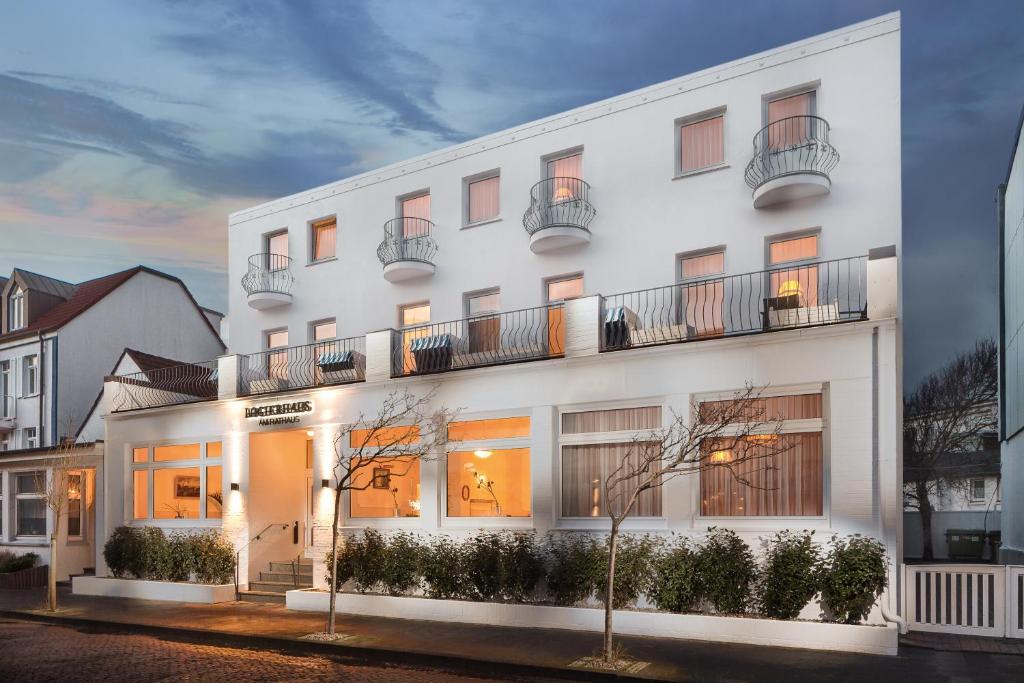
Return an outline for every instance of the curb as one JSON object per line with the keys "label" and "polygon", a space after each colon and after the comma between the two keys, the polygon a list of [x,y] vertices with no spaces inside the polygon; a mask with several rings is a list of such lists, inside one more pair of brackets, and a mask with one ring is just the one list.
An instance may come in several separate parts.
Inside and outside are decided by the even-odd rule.
{"label": "curb", "polygon": [[619,682],[665,680],[653,677],[595,670],[548,666],[451,655],[423,653],[362,645],[313,641],[283,636],[247,635],[218,631],[125,622],[117,622],[74,616],[62,616],[15,610],[0,610],[0,618],[82,628],[89,631],[114,634],[147,635],[180,642],[227,647],[268,650],[295,655],[317,654],[348,664],[384,667],[391,666],[439,670],[447,673],[482,676],[494,676],[497,672],[502,677],[529,678],[555,678],[563,680]]}

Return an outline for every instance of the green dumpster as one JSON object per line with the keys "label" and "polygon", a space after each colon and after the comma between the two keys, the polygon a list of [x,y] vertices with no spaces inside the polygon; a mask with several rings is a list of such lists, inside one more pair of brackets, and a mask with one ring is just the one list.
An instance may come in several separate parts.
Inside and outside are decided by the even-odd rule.
{"label": "green dumpster", "polygon": [[950,559],[970,559],[980,561],[983,557],[985,545],[985,531],[981,529],[947,529],[946,538],[948,549],[948,555]]}

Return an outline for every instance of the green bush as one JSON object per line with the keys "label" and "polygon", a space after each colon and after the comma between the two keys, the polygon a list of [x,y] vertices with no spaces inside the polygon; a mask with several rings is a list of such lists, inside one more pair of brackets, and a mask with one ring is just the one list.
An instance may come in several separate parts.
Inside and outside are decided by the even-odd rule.
{"label": "green bush", "polygon": [[[652,588],[654,576],[653,565],[660,544],[649,536],[620,535],[618,538],[614,584],[614,609],[624,609],[634,605],[641,594],[648,593]],[[607,565],[610,539],[606,539],[604,546],[601,550],[601,565],[597,581],[597,596],[604,603],[607,580]]]}
{"label": "green bush", "polygon": [[20,571],[34,567],[39,559],[38,555],[34,553],[26,553],[21,555],[17,555],[9,551],[0,551],[0,573],[10,573]]}
{"label": "green bush", "polygon": [[875,539],[855,535],[844,539],[834,536],[821,572],[822,605],[831,618],[841,623],[854,624],[860,623],[868,614],[887,584],[885,547]]}
{"label": "green bush", "polygon": [[526,602],[534,592],[537,586],[544,577],[545,573],[544,561],[533,533],[516,532],[505,535],[502,544],[502,585],[501,594],[504,599],[514,602]]}
{"label": "green bush", "polygon": [[179,582],[187,582],[191,580],[194,571],[196,559],[194,555],[191,538],[188,534],[178,534],[171,535],[167,540],[167,560],[164,574],[160,578],[164,580]]}
{"label": "green bush", "polygon": [[193,581],[206,584],[228,584],[233,578],[235,557],[233,546],[217,531],[209,531],[195,534],[177,534],[169,538],[159,528],[147,527],[117,527],[104,546],[104,558],[113,576],[166,581]]}
{"label": "green bush", "polygon": [[141,579],[163,580],[170,572],[170,555],[169,544],[161,529],[148,527],[120,527],[115,529],[104,548],[104,557],[111,572],[116,577],[129,577]]}
{"label": "green bush", "polygon": [[232,543],[221,533],[214,530],[193,534],[189,538],[189,545],[192,555],[192,569],[194,573],[196,582],[203,584],[226,584],[233,581],[236,555]]}
{"label": "green bush", "polygon": [[387,545],[385,539],[379,531],[372,529],[365,529],[361,538],[353,537],[348,541],[346,551],[349,556],[348,562],[351,566],[352,574],[357,591],[364,593],[377,590],[383,583],[385,575],[385,566],[387,550]]}
{"label": "green bush", "polygon": [[422,550],[420,566],[424,583],[425,594],[430,598],[443,599],[451,599],[465,597],[468,591],[468,583],[465,572],[464,553],[463,544],[446,536],[440,536],[432,539]]}
{"label": "green bush", "polygon": [[667,546],[655,559],[653,563],[654,574],[653,585],[649,595],[650,599],[659,609],[677,613],[691,612],[698,609],[701,598],[701,589],[698,570],[698,552],[690,541],[683,539]]}
{"label": "green bush", "polygon": [[697,572],[701,595],[719,614],[740,614],[746,611],[751,592],[751,586],[756,574],[756,564],[750,548],[732,530],[711,527],[705,541],[697,553]]}
{"label": "green bush", "polygon": [[382,575],[380,581],[385,591],[390,595],[402,595],[419,586],[421,573],[420,558],[423,553],[421,544],[417,538],[407,532],[397,532],[385,540],[385,552]]}
{"label": "green bush", "polygon": [[504,582],[503,572],[505,551],[503,538],[500,534],[492,532],[481,532],[465,542],[464,559],[465,573],[469,590],[467,597],[474,600],[491,601],[501,596]]}
{"label": "green bush", "polygon": [[570,606],[587,599],[598,590],[606,559],[606,553],[602,545],[595,539],[588,535],[568,534],[569,535],[548,538],[548,553],[550,565],[548,570],[547,581],[549,597],[557,605]]}
{"label": "green bush", "polygon": [[796,532],[787,530],[777,533],[765,543],[765,553],[757,588],[758,611],[765,616],[780,619],[794,619],[818,591],[818,576],[821,559],[819,549],[812,541],[812,532]]}

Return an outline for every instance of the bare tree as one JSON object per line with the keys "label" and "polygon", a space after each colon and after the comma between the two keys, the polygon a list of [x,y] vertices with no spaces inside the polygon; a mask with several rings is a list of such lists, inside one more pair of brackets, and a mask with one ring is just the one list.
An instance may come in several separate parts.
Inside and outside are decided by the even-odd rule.
{"label": "bare tree", "polygon": [[722,469],[747,486],[763,488],[764,472],[774,469],[773,458],[791,447],[790,441],[781,435],[782,420],[767,417],[767,401],[761,396],[762,390],[749,385],[729,399],[691,403],[688,416],[673,413],[672,425],[636,437],[630,442],[617,466],[604,480],[605,511],[611,521],[604,595],[605,621],[603,657],[610,664],[616,659],[613,637],[614,592],[616,560],[620,528],[623,522],[634,510],[643,494],[658,488],[678,477],[693,475],[707,470]]}
{"label": "bare tree", "polygon": [[383,401],[376,415],[369,417],[361,414],[355,422],[339,430],[334,437],[335,462],[333,470],[335,479],[330,578],[330,597],[327,633],[334,634],[337,581],[338,546],[343,492],[365,490],[373,486],[373,468],[389,466],[388,481],[407,475],[415,463],[434,459],[448,442],[448,425],[458,412],[442,407],[431,410],[437,388],[419,397],[406,389],[391,392]]}
{"label": "bare tree", "polygon": [[[53,612],[58,609],[56,585],[58,561],[59,537],[62,520],[68,511],[71,497],[77,495],[83,506],[85,502],[85,491],[86,483],[83,458],[78,454],[73,438],[62,438],[60,442],[52,448],[44,461],[44,468],[35,475],[35,483],[37,491],[42,491],[44,503],[52,515],[53,525],[50,535],[50,555],[48,573],[47,608]],[[67,433],[73,433],[69,422]]]}
{"label": "bare tree", "polygon": [[998,395],[998,351],[994,340],[979,340],[971,351],[959,354],[946,366],[928,376],[904,402],[904,496],[906,506],[919,511],[922,525],[923,545],[923,559],[933,559],[932,526],[933,501],[965,485],[961,468],[956,465],[956,456],[981,450],[982,435],[998,428],[998,415],[994,408]]}

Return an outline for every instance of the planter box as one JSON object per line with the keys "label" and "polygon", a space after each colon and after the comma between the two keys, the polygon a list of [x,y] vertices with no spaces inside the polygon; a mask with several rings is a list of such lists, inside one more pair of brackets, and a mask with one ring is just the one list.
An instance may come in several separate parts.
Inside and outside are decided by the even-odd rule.
{"label": "planter box", "polygon": [[43,586],[47,585],[48,575],[48,566],[44,565],[24,569],[14,572],[0,573],[0,589],[25,589]]}
{"label": "planter box", "polygon": [[[656,612],[615,611],[614,627],[617,634],[759,645],[889,655],[897,655],[898,632],[894,623],[883,626],[854,625]],[[603,632],[603,610],[590,608],[541,606],[340,593],[337,597],[337,612],[372,616],[520,627],[551,628]],[[286,593],[286,606],[293,610],[327,612],[329,603],[327,591],[293,590]]]}
{"label": "planter box", "polygon": [[77,595],[85,595],[199,603],[213,603],[226,602],[235,600],[235,589],[234,584],[214,585],[100,577],[81,576],[72,578],[72,592]]}

